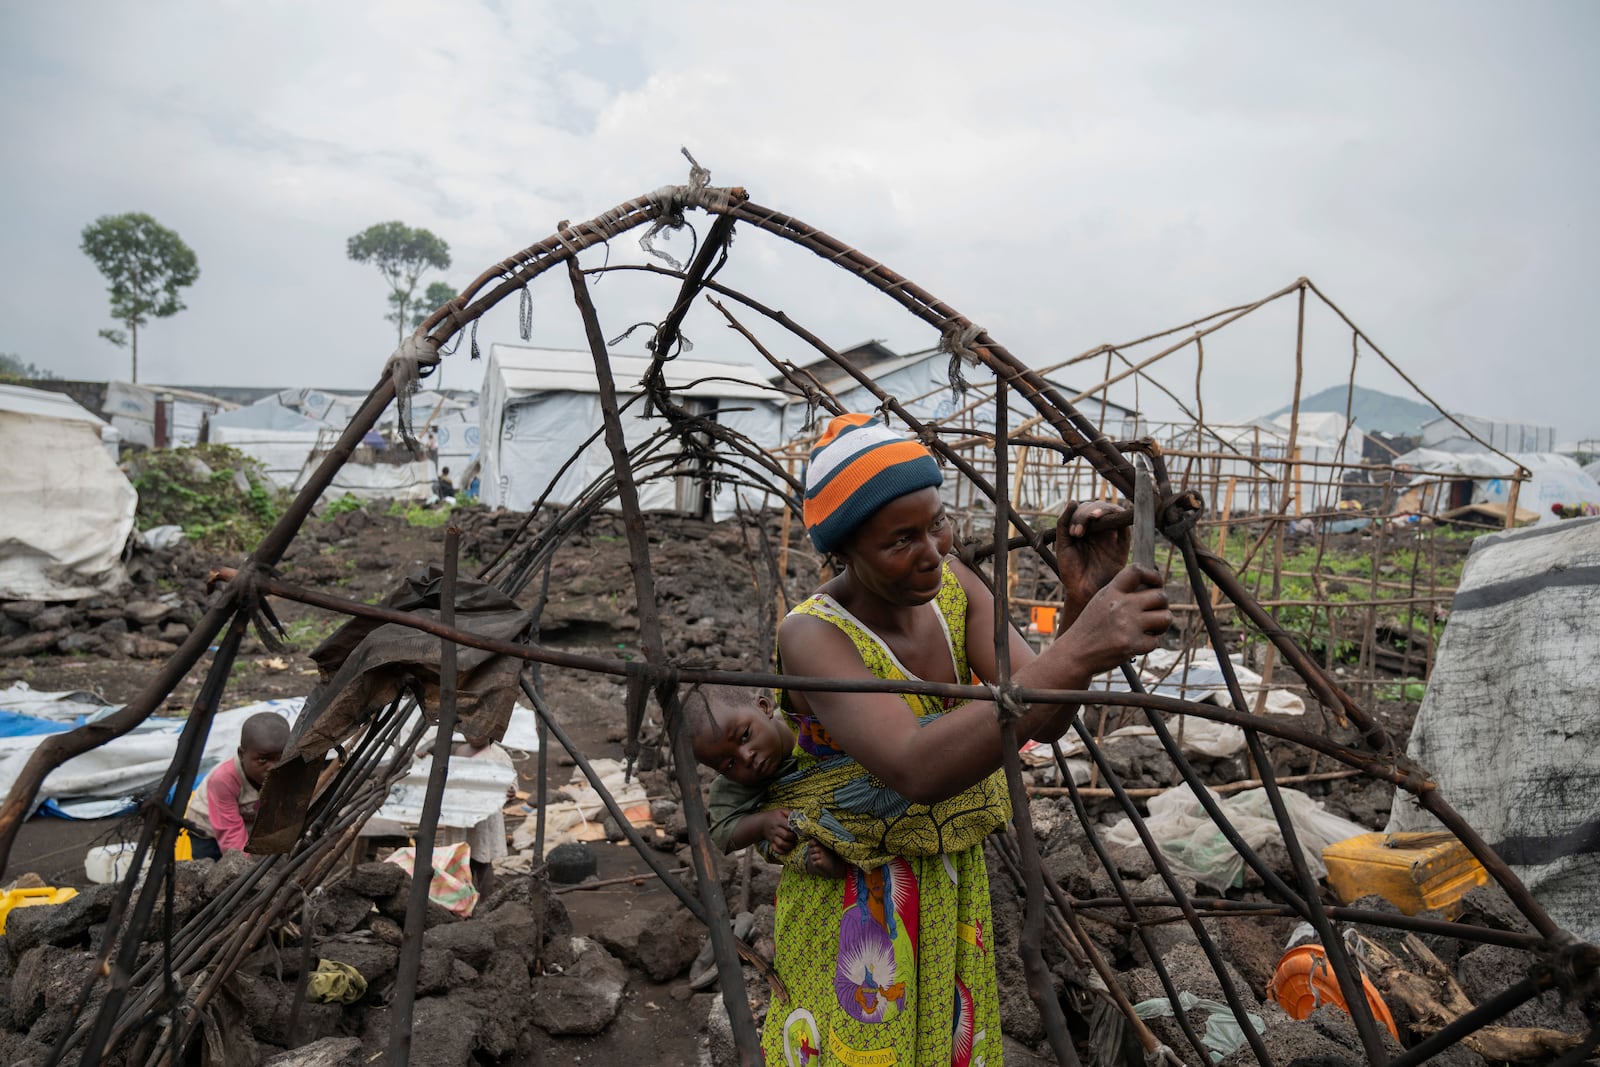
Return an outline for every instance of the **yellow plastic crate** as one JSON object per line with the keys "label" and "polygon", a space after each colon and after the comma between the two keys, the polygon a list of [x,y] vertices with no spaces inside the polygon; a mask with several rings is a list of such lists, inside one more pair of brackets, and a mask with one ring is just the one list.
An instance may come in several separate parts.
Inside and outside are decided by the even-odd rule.
{"label": "yellow plastic crate", "polygon": [[13,909],[23,907],[60,904],[75,897],[78,891],[73,888],[40,887],[34,888],[13,889],[0,895],[0,935],[5,932],[6,919]]}
{"label": "yellow plastic crate", "polygon": [[1392,834],[1374,833],[1360,835],[1326,846],[1322,855],[1328,870],[1328,883],[1341,903],[1350,904],[1364,896],[1378,894],[1393,903],[1407,916],[1434,909],[1453,919],[1459,913],[1461,898],[1471,889],[1488,881],[1486,870],[1454,836],[1446,832]]}

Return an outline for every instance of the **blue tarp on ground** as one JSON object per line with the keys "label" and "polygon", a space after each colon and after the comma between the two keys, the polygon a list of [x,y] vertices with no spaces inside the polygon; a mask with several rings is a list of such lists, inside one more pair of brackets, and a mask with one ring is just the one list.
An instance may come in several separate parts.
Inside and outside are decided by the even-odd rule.
{"label": "blue tarp on ground", "polygon": [[20,737],[63,732],[72,728],[70,724],[41,718],[23,713],[0,708],[0,737]]}

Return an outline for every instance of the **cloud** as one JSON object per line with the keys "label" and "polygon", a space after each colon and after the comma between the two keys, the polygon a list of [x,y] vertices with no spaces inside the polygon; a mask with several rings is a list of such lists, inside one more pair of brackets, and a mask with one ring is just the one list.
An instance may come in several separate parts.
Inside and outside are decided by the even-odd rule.
{"label": "cloud", "polygon": [[[1203,12],[1171,3],[1127,8],[993,3],[975,20],[969,7],[939,1],[909,9],[828,3],[754,11],[704,4],[306,4],[37,5],[13,16],[0,67],[0,113],[23,161],[0,177],[14,210],[6,240],[21,277],[0,294],[7,350],[71,376],[114,376],[127,358],[94,337],[105,321],[103,283],[77,249],[77,232],[98,214],[147,209],[196,247],[203,272],[184,313],[145,330],[140,360],[149,380],[367,387],[393,343],[380,278],[343,257],[347,236],[389,217],[432,228],[452,244],[455,285],[551,232],[558,219],[582,219],[685,174],[684,144],[723,181],[824,229],[925,286],[1035,363],[1166,327],[1313,276],[1400,363],[1453,408],[1556,423],[1564,437],[1596,432],[1595,328],[1584,291],[1598,220],[1587,186],[1596,166],[1599,96],[1584,48],[1600,17],[1579,3],[1516,11],[1485,3],[1364,4],[1317,11],[1248,4]],[[872,336],[906,348],[932,343],[934,332],[812,255],[744,232],[724,276],[841,346]],[[1293,377],[1293,314],[1218,335],[1207,351],[1206,410],[1242,418],[1278,406]],[[609,324],[659,316],[672,288],[608,277],[596,295]],[[1307,389],[1340,382],[1348,371],[1348,333],[1320,323],[1308,340]],[[536,299],[541,343],[580,340],[563,282]],[[711,308],[696,308],[688,327],[701,355],[751,358]],[[515,339],[514,307],[486,319],[479,341]],[[631,237],[613,246],[613,261],[641,258]],[[1394,388],[1366,358],[1362,384]]]}

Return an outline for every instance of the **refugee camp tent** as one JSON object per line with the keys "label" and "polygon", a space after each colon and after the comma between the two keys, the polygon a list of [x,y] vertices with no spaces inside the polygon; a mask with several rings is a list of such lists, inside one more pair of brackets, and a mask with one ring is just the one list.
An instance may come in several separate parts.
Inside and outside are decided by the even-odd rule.
{"label": "refugee camp tent", "polygon": [[128,444],[152,448],[170,448],[194,445],[200,441],[204,423],[209,415],[231,409],[234,405],[205,394],[170,386],[147,386],[123,382],[108,382],[106,388],[103,410]]}
{"label": "refugee camp tent", "polygon": [[[993,400],[985,399],[987,381],[979,377],[972,384],[981,388],[966,394],[952,392],[948,374],[950,355],[934,347],[898,356],[879,342],[869,341],[842,352],[840,356],[867,375],[878,389],[895,397],[912,416],[923,422],[956,420],[957,425],[973,427],[994,426]],[[880,403],[873,391],[824,356],[804,366],[823,386],[835,395],[847,411],[874,411]],[[1138,437],[1142,432],[1137,411],[1114,403],[1104,403],[1096,397],[1085,397],[1075,405],[1084,416],[1115,439]],[[804,400],[794,401],[785,424],[791,436],[802,432]],[[1049,372],[1045,379],[1071,397],[1077,390]],[[1017,425],[1034,414],[1031,410],[1013,410],[1012,425]],[[778,385],[785,380],[780,376],[773,380]]]}
{"label": "refugee camp tent", "polygon": [[[613,468],[602,434],[603,422],[592,356],[585,351],[491,344],[480,402],[482,439],[480,499],[492,507],[526,509],[541,497],[551,504],[570,504],[584,489]],[[773,389],[753,380],[748,366],[679,357],[665,364],[664,373],[677,401],[738,431],[766,449],[779,445],[781,438],[781,398]],[[638,488],[642,507],[699,514],[707,487],[703,478],[690,472],[643,481]],[[637,396],[650,360],[645,356],[611,355],[610,363],[621,403]],[[659,417],[645,418],[642,398],[623,411],[624,435],[630,448],[640,445],[667,423]],[[717,520],[734,514],[736,490],[722,487],[713,494],[712,513]],[[761,494],[744,491],[746,503],[759,502]],[[580,457],[569,465],[567,460],[587,440]],[[660,465],[645,472],[666,473]]]}
{"label": "refugee camp tent", "polygon": [[232,446],[260,463],[268,477],[278,488],[289,488],[295,483],[327,426],[271,399],[211,416],[207,419],[206,438],[207,442]]}
{"label": "refugee camp tent", "polygon": [[114,451],[116,430],[63,394],[0,385],[0,522],[0,599],[62,601],[86,598],[119,585],[124,579],[120,558],[134,523],[137,494],[106,448],[108,439]]}
{"label": "refugee camp tent", "polygon": [[1506,453],[1520,452],[1527,453],[1553,452],[1555,448],[1555,432],[1553,427],[1456,413],[1449,417],[1441,416],[1423,425],[1420,431],[1418,448],[1448,451],[1480,451],[1485,445]]}
{"label": "refugee camp tent", "polygon": [[[1408,753],[1429,771],[1441,794],[1513,869],[1558,924],[1584,941],[1600,941],[1600,913],[1593,905],[1600,876],[1600,718],[1594,714],[1594,695],[1600,684],[1600,562],[1600,518],[1587,518],[1483,536],[1473,542],[1408,745]],[[1406,793],[1398,790],[1388,832],[1438,830],[1438,824]]]}
{"label": "refugee camp tent", "polygon": [[[1513,484],[1507,460],[1487,451],[1457,452],[1418,448],[1397,458],[1395,464],[1409,466],[1434,481],[1441,476],[1455,476],[1463,483],[1471,481],[1470,500],[1441,496],[1445,488],[1429,489],[1415,508],[1425,512],[1468,504],[1509,504]],[[1516,505],[1519,510],[1538,513],[1538,522],[1558,521],[1551,511],[1551,505],[1600,501],[1600,485],[1571,458],[1553,453],[1513,453],[1509,454],[1512,461],[1530,472],[1531,480],[1522,483],[1517,493]]]}
{"label": "refugee camp tent", "polygon": [[[376,422],[374,443],[381,440],[383,449],[358,450],[353,462],[364,469],[342,473],[329,492],[335,498],[347,492],[361,499],[427,499],[440,468],[449,467],[458,476],[477,455],[479,430],[475,396],[454,396],[424,390],[411,397],[412,428],[419,442],[435,441],[437,455],[412,455],[405,447],[398,426],[398,410],[392,402]],[[337,440],[365,397],[304,388],[284,390],[245,407],[208,418],[207,440],[236,447],[261,462],[274,483],[287,489],[300,485]]]}

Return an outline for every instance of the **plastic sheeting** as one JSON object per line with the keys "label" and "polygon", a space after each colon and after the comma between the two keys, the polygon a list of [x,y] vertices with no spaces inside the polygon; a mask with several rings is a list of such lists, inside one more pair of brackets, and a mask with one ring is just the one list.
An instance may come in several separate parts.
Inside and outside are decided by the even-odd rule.
{"label": "plastic sheeting", "polygon": [[[1149,800],[1146,825],[1161,851],[1175,871],[1205,885],[1224,889],[1241,887],[1246,863],[1207,814],[1192,790],[1185,783]],[[1310,872],[1319,879],[1327,873],[1320,854],[1329,844],[1371,831],[1367,828],[1326,811],[1321,804],[1298,790],[1283,788],[1280,792]],[[1282,843],[1284,837],[1263,789],[1253,789],[1224,798],[1212,793],[1225,817],[1248,846],[1257,853],[1270,843]],[[1126,817],[1104,832],[1103,840],[1121,847],[1139,849],[1144,847],[1130,821]]]}
{"label": "plastic sheeting", "polygon": [[[1587,942],[1600,941],[1600,914],[1594,906],[1596,884],[1600,882],[1600,717],[1594,713],[1600,685],[1600,517],[1484,536],[1473,543],[1407,752],[1431,772],[1443,796],[1515,871],[1558,923]],[[1405,794],[1398,793],[1387,831],[1437,830],[1438,825]]]}
{"label": "plastic sheeting", "polygon": [[232,446],[260,463],[271,481],[279,488],[291,488],[295,483],[326,427],[322,424],[278,403],[276,397],[265,401],[211,416],[207,430],[208,442]]}
{"label": "plastic sheeting", "polygon": [[1555,432],[1553,427],[1455,413],[1450,419],[1442,416],[1423,425],[1420,430],[1419,445],[1423,448],[1451,447],[1456,441],[1469,450],[1480,450],[1482,446],[1465,435],[1461,427],[1465,427],[1478,439],[1501,452],[1551,452],[1555,446]]}
{"label": "plastic sheeting", "polygon": [[[496,344],[491,346],[481,397],[481,499],[492,507],[526,509],[543,496],[551,504],[567,504],[613,467],[601,430],[603,422],[592,361],[589,353]],[[751,374],[746,366],[680,358],[666,364],[666,376],[680,402],[703,413],[728,409],[727,422],[759,443],[777,442],[781,435],[777,393],[740,378]],[[647,477],[665,472],[664,465],[647,463],[638,471],[640,503],[645,510],[676,510],[697,513],[701,505],[700,480],[690,476]],[[613,355],[610,362],[622,402],[634,395],[650,360],[637,356]],[[642,400],[622,413],[625,442],[631,450],[667,424],[661,418],[644,418]],[[733,514],[734,492],[726,489],[713,499],[713,515],[719,519]],[[594,437],[574,463],[566,462],[591,433]],[[669,441],[665,454],[677,451]]]}
{"label": "plastic sheeting", "polygon": [[[1550,505],[1558,503],[1600,502],[1600,484],[1571,458],[1554,453],[1511,453],[1511,459],[1531,472],[1531,480],[1523,483],[1518,491],[1517,508],[1538,514],[1538,523],[1557,522]],[[1444,451],[1420,447],[1399,457],[1395,461],[1431,475],[1458,475],[1474,480],[1471,504],[1509,504],[1512,482],[1508,476],[1495,476],[1497,472],[1506,472],[1506,461],[1497,455],[1480,451]],[[1429,487],[1419,510],[1429,510],[1443,490]]]}
{"label": "plastic sheeting", "polygon": [[[1179,651],[1158,650],[1147,656],[1140,681],[1148,693],[1228,707],[1232,703],[1214,653],[1208,649],[1194,653],[1185,666]],[[1231,757],[1246,748],[1242,728],[1190,715],[1170,715],[1169,727],[1186,753],[1217,759]],[[1266,715],[1303,716],[1305,708],[1303,699],[1284,688],[1268,689],[1263,709]],[[1229,657],[1239,684],[1252,710],[1262,687],[1263,677],[1242,665],[1237,656]],[[1130,725],[1111,732],[1105,740],[1113,745],[1116,738],[1153,737],[1156,731],[1148,725]],[[1085,750],[1077,732],[1070,730],[1059,741],[1064,754],[1076,756]],[[1110,675],[1107,688],[1121,693],[1129,689],[1118,675]]]}
{"label": "plastic sheeting", "polygon": [[[40,802],[90,800],[115,802],[83,813],[74,811],[70,803],[61,804],[65,814],[108,815],[131,806],[134,797],[156,787],[175,754],[185,719],[151,718],[130,732],[62,764],[45,778],[38,797]],[[236,752],[244,721],[259,712],[272,711],[293,723],[303,704],[303,698],[259,702],[215,715],[200,766],[201,775]],[[44,735],[0,737],[0,794],[8,794]],[[110,706],[98,708],[93,714],[98,717],[116,709]],[[0,698],[0,707],[11,707],[11,702]],[[55,700],[58,705],[82,702]],[[60,697],[64,694],[35,694]]]}
{"label": "plastic sheeting", "polygon": [[102,445],[103,422],[64,395],[11,386],[0,386],[0,573],[0,599],[67,601],[87,598],[122,584],[121,554],[133,527],[138,495]]}

